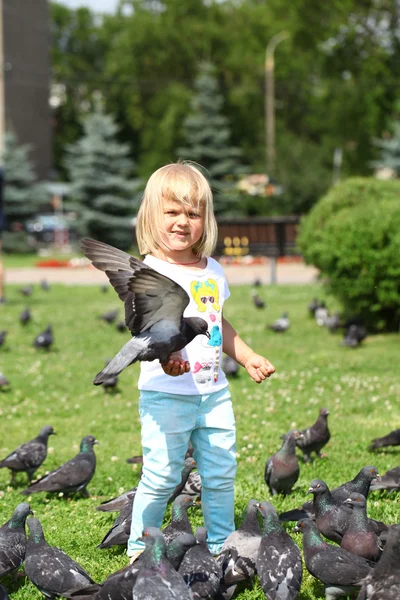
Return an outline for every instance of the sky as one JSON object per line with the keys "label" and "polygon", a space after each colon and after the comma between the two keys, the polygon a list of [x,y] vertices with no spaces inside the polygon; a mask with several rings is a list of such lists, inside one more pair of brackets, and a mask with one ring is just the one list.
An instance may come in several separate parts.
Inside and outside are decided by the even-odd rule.
{"label": "sky", "polygon": [[85,6],[96,12],[106,12],[113,13],[115,10],[119,0],[57,0],[61,3],[71,8],[77,8],[83,6]]}

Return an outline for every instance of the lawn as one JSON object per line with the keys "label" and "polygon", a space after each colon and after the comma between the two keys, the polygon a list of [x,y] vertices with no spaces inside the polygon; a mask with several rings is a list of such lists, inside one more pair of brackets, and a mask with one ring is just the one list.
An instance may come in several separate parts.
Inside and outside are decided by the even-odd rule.
{"label": "lawn", "polygon": [[[276,374],[258,387],[242,370],[231,386],[237,422],[238,474],[236,484],[236,518],[239,525],[249,498],[272,501],[279,512],[299,506],[305,499],[310,480],[319,477],[333,487],[353,477],[364,466],[374,464],[381,473],[400,464],[400,452],[395,449],[372,453],[368,451],[368,441],[400,426],[398,335],[369,336],[359,349],[341,347],[341,337],[318,327],[308,315],[307,306],[313,296],[323,297],[322,288],[314,286],[269,286],[258,290],[268,305],[263,311],[252,306],[250,286],[233,287],[224,313],[241,335],[255,350],[266,355],[276,367]],[[21,443],[35,437],[43,425],[52,425],[58,434],[50,438],[48,457],[37,475],[55,468],[76,454],[82,437],[90,433],[98,439],[96,472],[89,486],[90,498],[35,494],[28,498],[32,509],[42,523],[47,541],[61,548],[77,560],[98,582],[128,562],[123,547],[101,550],[96,548],[117,515],[93,510],[100,503],[138,484],[138,467],[124,462],[128,456],[141,453],[138,413],[137,366],[129,367],[120,378],[119,393],[110,396],[91,384],[93,377],[128,338],[128,333],[120,333],[113,327],[98,319],[98,315],[107,310],[123,306],[114,292],[102,293],[99,286],[53,286],[48,293],[36,286],[31,298],[23,298],[16,287],[7,287],[8,304],[0,306],[0,329],[8,330],[7,342],[0,350],[0,371],[11,381],[11,389],[0,393],[0,412],[2,423],[0,454],[1,459]],[[303,428],[315,422],[320,407],[329,407],[331,440],[325,449],[328,457],[309,466],[302,464],[300,477],[291,496],[272,500],[263,478],[265,462],[281,445],[280,435],[294,427]],[[20,474],[15,489],[9,487],[9,471],[0,469],[0,522],[6,522],[17,504],[26,499],[19,493],[26,485],[26,475]],[[375,491],[370,497],[368,508],[370,516],[392,523],[400,521],[399,495]],[[14,581],[4,578],[13,600],[35,600],[42,596],[23,576]],[[55,345],[49,353],[32,347],[33,337],[50,323],[54,326]],[[299,600],[312,600],[323,597],[322,586],[306,573]],[[274,334],[265,327],[285,310],[289,312],[291,327],[285,335]],[[24,327],[19,323],[18,315],[28,304],[34,319]],[[238,597],[253,600],[265,598],[258,585]],[[201,514],[193,512],[189,514],[194,525],[202,524]],[[328,308],[337,308],[333,299],[326,297]],[[297,543],[301,544],[300,535],[292,534]]]}

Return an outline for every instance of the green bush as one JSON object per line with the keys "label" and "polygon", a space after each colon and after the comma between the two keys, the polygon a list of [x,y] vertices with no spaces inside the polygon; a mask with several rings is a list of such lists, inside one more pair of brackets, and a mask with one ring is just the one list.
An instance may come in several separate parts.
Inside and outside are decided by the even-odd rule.
{"label": "green bush", "polygon": [[375,330],[397,330],[400,322],[400,181],[382,181],[366,178],[354,178],[346,181],[332,188],[315,206],[301,222],[298,245],[307,263],[315,265],[326,279],[331,292],[341,301],[346,313],[359,315],[368,327]]}

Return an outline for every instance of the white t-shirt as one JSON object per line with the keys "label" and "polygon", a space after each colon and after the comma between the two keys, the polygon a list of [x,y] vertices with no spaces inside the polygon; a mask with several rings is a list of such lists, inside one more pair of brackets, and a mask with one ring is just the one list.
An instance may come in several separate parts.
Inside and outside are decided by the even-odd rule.
{"label": "white t-shirt", "polygon": [[189,296],[190,301],[184,312],[184,317],[195,316],[207,320],[210,339],[203,335],[198,335],[181,351],[184,359],[189,361],[191,368],[190,372],[177,377],[172,377],[164,373],[159,360],[140,362],[141,368],[138,386],[139,390],[144,390],[186,395],[205,394],[217,391],[227,386],[228,382],[224,373],[221,368],[222,350],[222,310],[224,302],[231,294],[222,267],[213,258],[208,258],[206,268],[202,270],[195,270],[174,265],[151,255],[147,255],[144,262],[162,274],[168,277],[183,287]]}

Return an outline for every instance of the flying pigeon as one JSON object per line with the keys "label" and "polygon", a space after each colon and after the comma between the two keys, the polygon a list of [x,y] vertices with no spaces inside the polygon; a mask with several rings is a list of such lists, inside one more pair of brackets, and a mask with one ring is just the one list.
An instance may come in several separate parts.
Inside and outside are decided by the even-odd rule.
{"label": "flying pigeon", "polygon": [[26,308],[25,310],[21,312],[19,316],[19,321],[22,323],[20,324],[26,325],[31,319],[31,312],[29,308]]}
{"label": "flying pigeon", "polygon": [[42,332],[35,337],[33,344],[34,347],[39,348],[44,348],[47,350],[49,350],[54,341],[53,337],[52,326],[48,324],[48,327]]}
{"label": "flying pigeon", "polygon": [[303,534],[303,544],[304,558],[307,569],[314,577],[322,582],[325,586],[326,600],[333,600],[340,596],[352,595],[357,587],[361,587],[362,580],[370,573],[371,569],[366,560],[343,549],[323,541],[314,522],[310,519],[303,519],[298,522],[294,530]]}
{"label": "flying pigeon", "polygon": [[197,600],[214,598],[219,589],[222,576],[222,570],[220,566],[213,557],[207,546],[207,531],[205,527],[201,527],[196,530],[196,544],[187,550],[179,567],[179,571],[190,590],[193,600]]}
{"label": "flying pigeon", "polygon": [[44,461],[47,455],[47,446],[49,436],[55,434],[54,429],[50,426],[44,426],[36,438],[22,444],[18,447],[0,462],[0,468],[9,468],[11,471],[11,480],[10,484],[13,485],[15,481],[15,474],[18,472],[26,472],[30,483],[36,471]]}
{"label": "flying pigeon", "polygon": [[8,332],[6,331],[8,330],[2,330],[0,333],[0,347],[4,345],[5,343],[6,337]]}
{"label": "flying pigeon", "polygon": [[25,524],[27,516],[33,514],[28,503],[23,502],[19,504],[15,509],[12,516],[0,529],[0,577],[1,577],[19,568],[23,561],[25,556],[26,544]]}
{"label": "flying pigeon", "polygon": [[370,450],[374,450],[383,447],[392,446],[396,446],[400,445],[400,428],[392,431],[386,435],[380,438],[373,439],[370,446]]}
{"label": "flying pigeon", "polygon": [[392,525],[389,529],[388,538],[381,557],[375,568],[369,573],[363,581],[357,600],[398,600],[400,597],[400,565],[399,561],[400,551],[400,525]]}
{"label": "flying pigeon", "polygon": [[327,419],[329,414],[329,410],[325,408],[322,408],[319,413],[318,419],[313,425],[306,429],[300,431],[304,437],[299,437],[296,441],[296,446],[302,449],[304,460],[307,464],[311,460],[310,456],[313,451],[322,459],[321,450],[330,440],[330,432],[328,426]]}
{"label": "flying pigeon", "polygon": [[253,303],[254,305],[257,309],[261,309],[265,308],[265,303],[255,291],[253,291],[252,296]]}
{"label": "flying pigeon", "polygon": [[172,518],[170,523],[166,526],[162,532],[166,543],[169,544],[182,533],[189,533],[193,534],[192,528],[187,513],[188,509],[193,506],[198,506],[192,496],[179,495],[173,502],[172,507]]}
{"label": "flying pigeon", "polygon": [[371,491],[377,491],[375,490],[385,489],[391,491],[400,489],[400,466],[394,468],[389,470],[383,475],[378,479],[372,481],[370,488]]}
{"label": "flying pigeon", "polygon": [[62,595],[66,592],[80,589],[95,583],[81,566],[59,548],[49,545],[45,539],[40,521],[32,516],[27,522],[30,534],[26,546],[26,553],[24,565],[26,575],[29,579],[39,590],[46,598],[55,599]]}
{"label": "flying pigeon", "polygon": [[222,369],[227,377],[236,377],[239,371],[239,365],[234,359],[227,355],[226,354],[223,358],[222,363]]}
{"label": "flying pigeon", "polygon": [[280,449],[266,461],[264,477],[267,484],[272,495],[276,495],[280,493],[286,495],[291,492],[292,488],[299,478],[300,470],[298,460],[296,454],[296,442],[303,434],[296,430],[292,430],[285,434],[283,443]]}
{"label": "flying pigeon", "polygon": [[295,600],[299,592],[302,579],[302,566],[301,553],[299,548],[282,526],[275,509],[269,502],[265,501],[257,506],[263,520],[263,531],[256,562],[256,568],[261,586],[267,599],[272,600]]}
{"label": "flying pigeon", "polygon": [[235,531],[231,533],[225,541],[217,560],[222,569],[224,584],[228,586],[234,585],[241,581],[254,578],[256,566],[255,565],[261,540],[261,531],[257,517],[258,511],[258,502],[252,498],[248,503],[246,515],[242,525]]}
{"label": "flying pigeon", "polygon": [[82,242],[83,251],[96,268],[105,272],[114,288],[125,305],[125,322],[133,336],[107,366],[94,379],[94,385],[103,383],[104,378],[113,375],[117,375],[128,366],[137,361],[151,361],[157,359],[166,364],[171,353],[182,349],[199,334],[209,336],[207,321],[198,317],[183,317],[183,312],[189,303],[189,297],[185,290],[179,285],[129,254],[101,242],[85,238]]}
{"label": "flying pigeon", "polygon": [[33,289],[33,285],[30,285],[19,289],[19,291],[23,296],[28,297],[32,295]]}
{"label": "flying pigeon", "polygon": [[270,329],[278,333],[282,333],[288,330],[290,326],[290,322],[289,320],[288,313],[287,312],[283,312],[280,318],[278,319],[273,323],[268,326],[269,328]]}
{"label": "flying pigeon", "polygon": [[[332,490],[331,493],[334,499],[337,503],[342,503],[354,492],[360,493],[367,498],[371,483],[373,481],[380,478],[378,471],[375,466],[366,466],[361,469],[353,479]],[[304,503],[300,508],[290,510],[280,514],[279,516],[281,521],[299,520],[305,518],[314,518],[314,506],[312,501]]]}
{"label": "flying pigeon", "polygon": [[341,345],[352,347],[356,347],[360,345],[362,341],[366,338],[367,332],[364,326],[355,324],[352,324],[347,330],[345,334],[344,338]]}
{"label": "flying pigeon", "polygon": [[57,469],[52,471],[32,484],[25,490],[21,493],[25,495],[40,492],[62,492],[67,493],[81,492],[85,497],[89,497],[87,486],[91,480],[94,474],[96,465],[96,457],[92,446],[99,443],[93,436],[89,435],[83,438],[80,445],[80,452],[72,459],[62,465]]}
{"label": "flying pigeon", "polygon": [[118,315],[119,311],[118,307],[117,309],[111,310],[104,313],[100,315],[99,316],[98,318],[110,324],[114,323]]}
{"label": "flying pigeon", "polygon": [[361,494],[353,493],[344,502],[345,505],[351,508],[347,528],[341,541],[341,547],[353,553],[363,557],[371,561],[377,561],[381,554],[381,548],[378,537],[370,526],[366,510],[366,498]]}
{"label": "flying pigeon", "polygon": [[191,595],[181,575],[175,571],[167,557],[167,550],[165,541],[162,536],[157,536],[149,547],[146,542],[146,548],[142,556],[141,564],[134,587],[133,586],[132,600],[174,600],[191,600]]}

